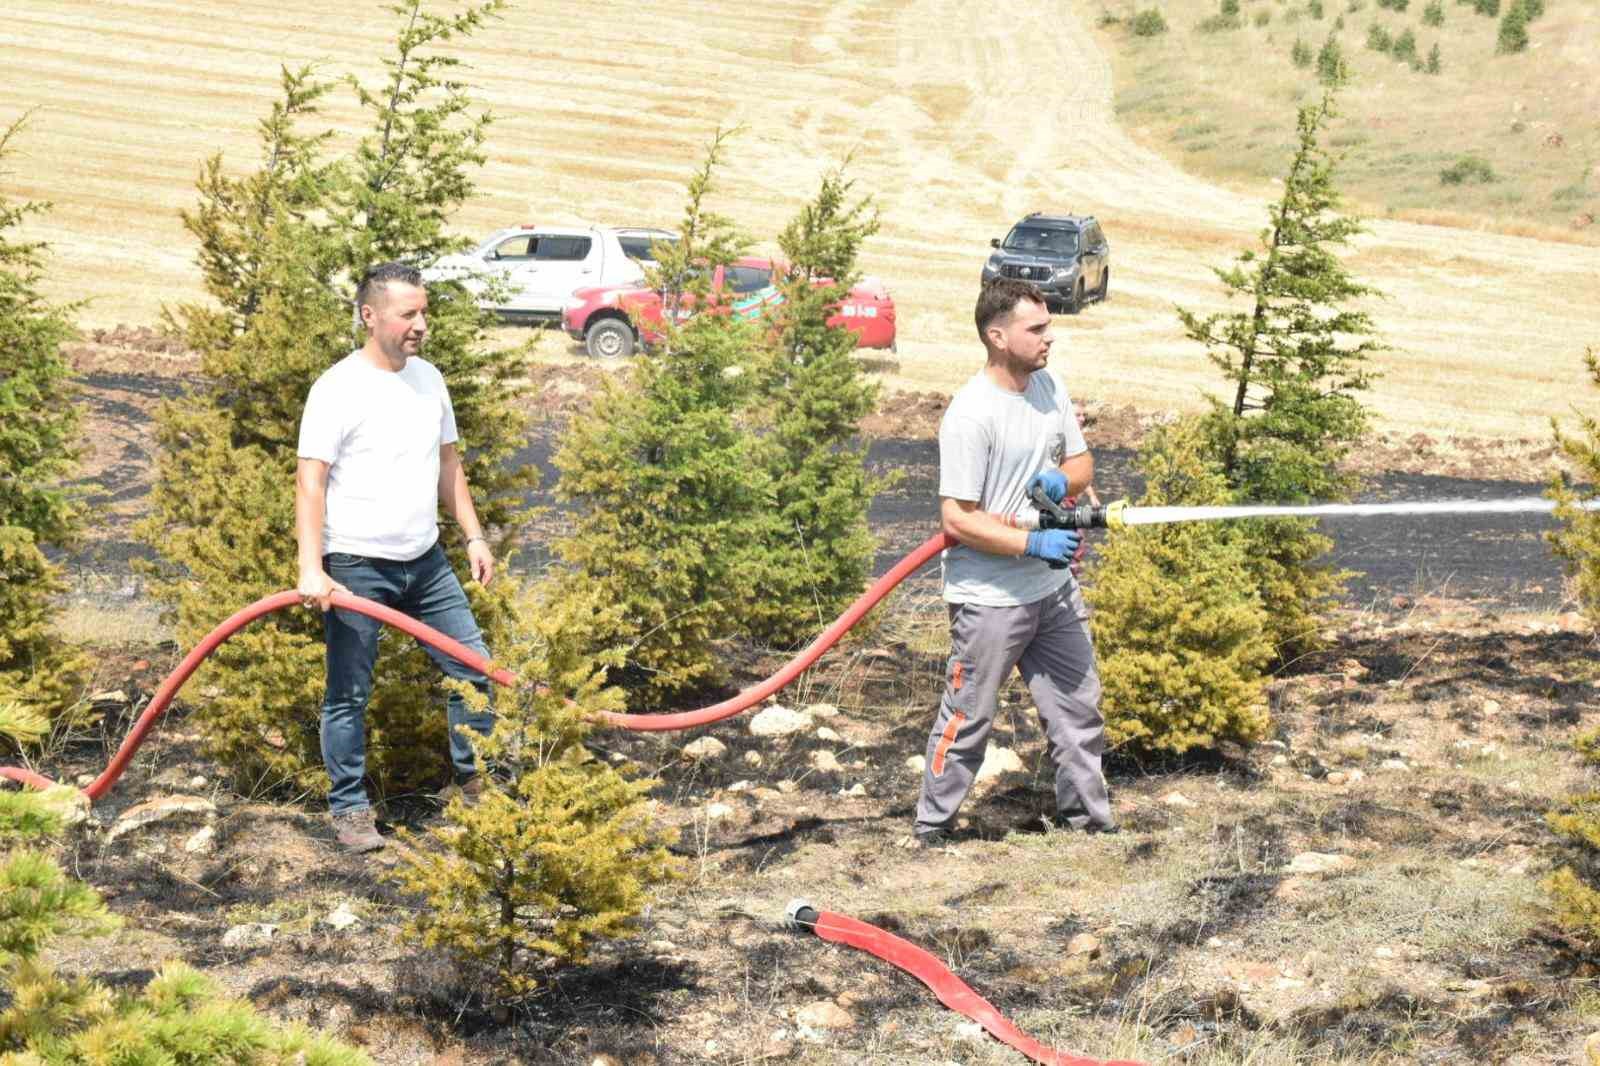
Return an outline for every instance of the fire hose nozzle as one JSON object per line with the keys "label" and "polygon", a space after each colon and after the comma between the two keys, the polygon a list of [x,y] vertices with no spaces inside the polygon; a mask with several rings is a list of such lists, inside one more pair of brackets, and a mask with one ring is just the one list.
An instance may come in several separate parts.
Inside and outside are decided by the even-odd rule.
{"label": "fire hose nozzle", "polygon": [[794,931],[809,932],[813,930],[820,914],[813,904],[803,898],[795,898],[790,901],[785,910],[785,923],[788,928]]}
{"label": "fire hose nozzle", "polygon": [[1129,502],[1125,499],[1099,505],[1083,502],[1066,507],[1049,499],[1040,486],[1030,492],[1029,500],[1039,511],[1039,529],[1064,529],[1077,530],[1097,528],[1121,529],[1126,525],[1125,514]]}

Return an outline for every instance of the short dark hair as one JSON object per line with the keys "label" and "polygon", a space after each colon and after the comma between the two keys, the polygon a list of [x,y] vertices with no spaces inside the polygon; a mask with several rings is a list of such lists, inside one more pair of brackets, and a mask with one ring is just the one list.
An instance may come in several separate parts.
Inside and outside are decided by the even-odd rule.
{"label": "short dark hair", "polygon": [[975,322],[980,339],[985,339],[985,330],[998,319],[1011,313],[1021,299],[1043,306],[1047,303],[1041,290],[1033,283],[1023,279],[1000,276],[982,285],[975,309]]}
{"label": "short dark hair", "polygon": [[422,287],[423,283],[421,272],[416,267],[397,261],[389,261],[370,267],[363,275],[356,294],[356,304],[358,312],[360,307],[371,305],[379,291],[396,282],[418,287]]}

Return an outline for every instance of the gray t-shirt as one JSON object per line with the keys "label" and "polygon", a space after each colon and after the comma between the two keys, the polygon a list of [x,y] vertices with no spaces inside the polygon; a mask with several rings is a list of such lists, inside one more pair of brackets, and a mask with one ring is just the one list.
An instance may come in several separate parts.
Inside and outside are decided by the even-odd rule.
{"label": "gray t-shirt", "polygon": [[[1067,389],[1049,370],[1034,371],[1021,394],[1002,389],[981,370],[956,393],[940,425],[940,497],[976,502],[983,512],[1012,516],[1030,508],[1025,491],[1033,476],[1087,450]],[[943,552],[944,598],[946,602],[1009,607],[1036,602],[1056,591],[1071,578],[1068,569],[1052,569],[1040,559],[989,554],[962,545]]]}

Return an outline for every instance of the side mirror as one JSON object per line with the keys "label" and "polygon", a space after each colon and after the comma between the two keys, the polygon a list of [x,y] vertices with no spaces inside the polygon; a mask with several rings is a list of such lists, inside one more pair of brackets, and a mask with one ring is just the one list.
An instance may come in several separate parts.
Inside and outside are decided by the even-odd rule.
{"label": "side mirror", "polygon": [[990,247],[995,248],[999,248],[1000,244],[999,238],[991,238],[989,242]]}

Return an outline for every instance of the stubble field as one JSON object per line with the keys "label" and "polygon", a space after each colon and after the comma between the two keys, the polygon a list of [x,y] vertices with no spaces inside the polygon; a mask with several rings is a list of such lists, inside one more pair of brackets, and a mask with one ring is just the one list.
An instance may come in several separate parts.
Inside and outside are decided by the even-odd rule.
{"label": "stubble field", "polygon": [[[1061,322],[1057,359],[1080,397],[1157,409],[1193,409],[1215,372],[1179,331],[1172,306],[1213,307],[1223,296],[1210,271],[1250,241],[1265,219],[1261,201],[1193,178],[1119,130],[1114,112],[1112,68],[1090,32],[1087,5],[994,10],[948,0],[784,4],[548,3],[521,3],[464,51],[481,100],[497,115],[478,196],[458,220],[466,234],[526,220],[672,224],[680,209],[682,183],[717,125],[745,127],[729,155],[716,205],[767,243],[827,168],[851,156],[851,172],[882,208],[883,232],[865,251],[865,269],[887,280],[901,309],[902,352],[884,376],[891,388],[949,390],[973,371],[970,304],[987,242],[1029,209],[1067,209],[1098,214],[1113,242],[1113,301]],[[254,124],[274,99],[280,62],[376,78],[393,19],[375,3],[336,14],[308,0],[245,7],[216,1],[130,0],[89,6],[78,0],[13,0],[0,27],[9,72],[2,102],[8,117],[36,108],[7,180],[9,192],[56,203],[32,231],[53,244],[52,290],[62,298],[87,298],[85,325],[154,324],[162,307],[198,296],[191,244],[178,219],[202,158],[219,149],[240,170],[254,164]],[[1389,295],[1372,308],[1395,350],[1381,360],[1385,377],[1371,399],[1386,430],[1538,439],[1573,397],[1600,287],[1600,248],[1379,220],[1353,253],[1355,271]],[[355,116],[347,94],[336,95],[327,119],[348,133]],[[544,336],[537,358],[574,358],[561,337]],[[1277,121],[1286,140],[1294,115],[1286,100]]]}

